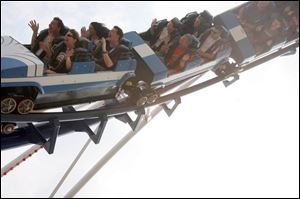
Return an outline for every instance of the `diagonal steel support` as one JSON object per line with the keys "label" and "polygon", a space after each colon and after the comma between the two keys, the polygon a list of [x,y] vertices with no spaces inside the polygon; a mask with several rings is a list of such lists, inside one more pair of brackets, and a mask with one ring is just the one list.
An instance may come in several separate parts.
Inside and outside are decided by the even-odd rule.
{"label": "diagonal steel support", "polygon": [[83,128],[85,128],[86,133],[87,133],[92,141],[96,144],[98,144],[100,141],[106,126],[108,119],[107,115],[103,115],[99,116],[99,118],[100,122],[96,132],[94,133],[86,123],[85,121],[81,121],[81,122],[83,126]]}
{"label": "diagonal steel support", "polygon": [[161,104],[162,107],[167,115],[170,117],[176,109],[181,102],[181,98],[179,97],[180,98],[175,98],[175,103],[172,108],[170,108],[166,105],[168,104],[163,103],[165,104]]}
{"label": "diagonal steel support", "polygon": [[[96,144],[98,144],[100,141],[106,126],[108,119],[107,115],[105,114],[99,116],[99,122],[100,122],[96,132],[92,131],[89,126],[86,122],[86,120],[82,120],[78,121],[80,123],[80,127],[81,127],[79,131],[85,131],[93,142]],[[63,112],[76,112],[76,110],[71,106],[66,106],[62,108],[63,110]]]}
{"label": "diagonal steel support", "polygon": [[60,128],[60,124],[58,118],[57,120],[56,118],[49,122],[53,124],[53,132],[49,140],[45,143],[44,147],[46,151],[50,154],[52,154],[54,151],[55,146],[57,137],[59,133]]}
{"label": "diagonal steel support", "polygon": [[59,134],[60,127],[60,123],[59,123],[58,119],[55,118],[49,121],[53,126],[53,131],[50,138],[47,140],[43,137],[41,132],[31,123],[28,123],[28,126],[32,127],[33,130],[32,133],[39,141],[39,143],[43,145],[44,149],[50,154],[52,154],[54,151],[55,146],[58,134]]}
{"label": "diagonal steel support", "polygon": [[142,109],[138,109],[135,113],[137,114],[137,118],[133,121],[127,113],[115,116],[115,118],[125,123],[128,123],[132,129],[134,131],[136,128],[143,115],[145,115],[145,110],[143,107]]}

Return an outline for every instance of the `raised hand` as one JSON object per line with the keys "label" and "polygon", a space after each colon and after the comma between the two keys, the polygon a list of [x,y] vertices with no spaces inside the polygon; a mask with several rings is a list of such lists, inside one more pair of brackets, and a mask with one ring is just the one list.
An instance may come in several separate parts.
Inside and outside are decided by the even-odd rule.
{"label": "raised hand", "polygon": [[32,30],[33,32],[37,34],[39,29],[39,23],[35,23],[37,22],[35,20],[31,20],[28,25],[29,25],[29,26]]}
{"label": "raised hand", "polygon": [[103,36],[101,39],[102,45],[102,52],[108,51],[106,49],[106,40]]}
{"label": "raised hand", "polygon": [[82,27],[81,30],[81,36],[87,38],[89,37],[89,31],[85,28],[87,27]]}
{"label": "raised hand", "polygon": [[152,20],[151,27],[156,25],[157,21],[157,19],[155,18]]}
{"label": "raised hand", "polygon": [[151,34],[155,34],[154,33],[156,26],[157,20],[155,17],[152,21],[150,29]]}

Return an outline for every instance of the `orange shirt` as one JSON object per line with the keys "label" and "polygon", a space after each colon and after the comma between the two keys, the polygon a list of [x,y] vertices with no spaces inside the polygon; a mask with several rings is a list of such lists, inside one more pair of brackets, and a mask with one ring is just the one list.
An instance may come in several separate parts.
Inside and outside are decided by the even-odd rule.
{"label": "orange shirt", "polygon": [[173,65],[178,58],[185,54],[186,50],[187,49],[184,49],[178,46],[174,51],[172,55],[169,59],[168,61],[167,59],[167,64],[168,66]]}

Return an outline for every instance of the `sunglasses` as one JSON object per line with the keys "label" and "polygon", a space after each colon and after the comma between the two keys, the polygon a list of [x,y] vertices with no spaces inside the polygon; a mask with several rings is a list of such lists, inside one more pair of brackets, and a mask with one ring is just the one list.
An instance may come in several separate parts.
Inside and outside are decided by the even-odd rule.
{"label": "sunglasses", "polygon": [[68,34],[65,36],[74,38],[72,34]]}

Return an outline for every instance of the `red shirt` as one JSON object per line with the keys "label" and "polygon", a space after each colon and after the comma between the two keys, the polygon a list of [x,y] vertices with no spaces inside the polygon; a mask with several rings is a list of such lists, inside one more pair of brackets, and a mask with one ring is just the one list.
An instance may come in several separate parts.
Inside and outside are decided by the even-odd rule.
{"label": "red shirt", "polygon": [[178,46],[174,51],[172,55],[169,59],[168,61],[167,59],[167,64],[168,66],[173,65],[178,58],[185,54],[186,50],[187,49],[184,49]]}

